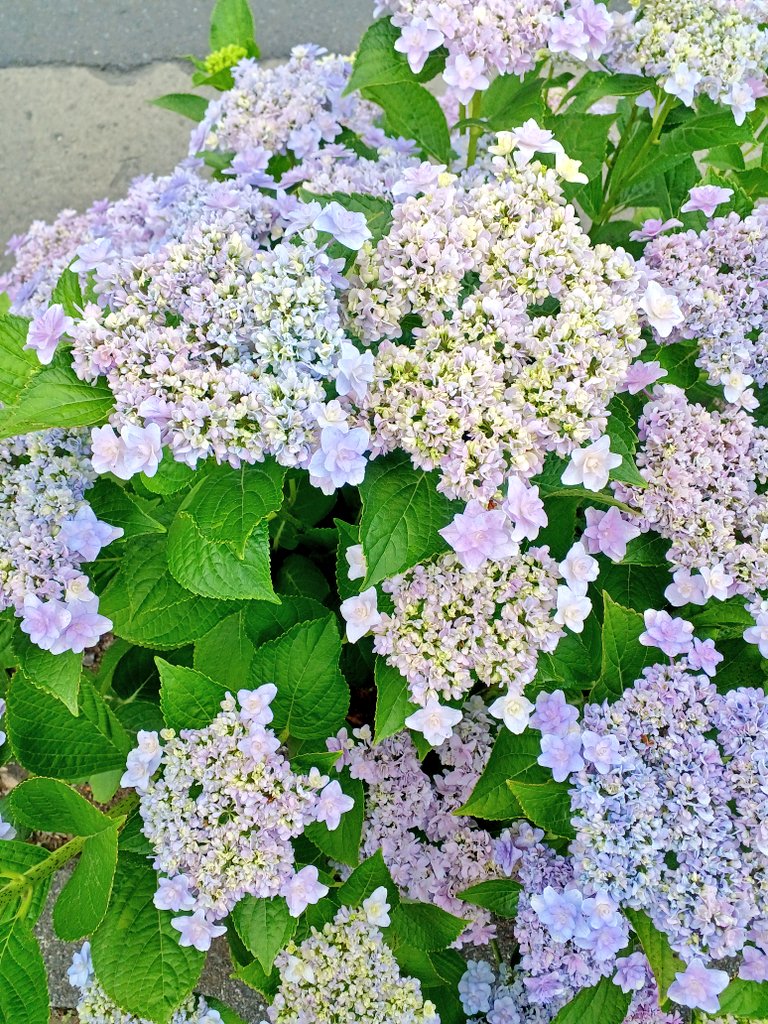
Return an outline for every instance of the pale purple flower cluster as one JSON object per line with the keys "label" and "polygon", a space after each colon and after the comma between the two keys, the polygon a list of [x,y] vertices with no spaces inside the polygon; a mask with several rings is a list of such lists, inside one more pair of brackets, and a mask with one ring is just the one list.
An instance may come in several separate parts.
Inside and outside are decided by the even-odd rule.
{"label": "pale purple flower cluster", "polygon": [[[604,434],[609,401],[625,381],[632,360],[642,348],[636,307],[638,280],[633,261],[624,251],[591,245],[572,208],[564,203],[557,171],[531,160],[534,150],[548,148],[550,135],[530,123],[508,146],[501,140],[491,176],[466,185],[449,175],[429,175],[394,206],[391,231],[374,246],[369,243],[360,251],[346,298],[349,326],[367,344],[378,343],[375,378],[363,407],[372,428],[372,451],[375,456],[400,446],[419,468],[440,469],[440,490],[465,499],[499,497],[509,474],[530,477],[540,470],[548,450],[566,455]],[[399,343],[402,320],[410,313],[421,319],[410,343]]]}
{"label": "pale purple flower cluster", "polygon": [[641,0],[632,0],[633,7],[639,10],[615,17],[616,29],[606,56],[612,69],[656,78],[665,92],[691,107],[698,96],[704,95],[731,108],[736,124],[742,124],[748,112],[755,109],[756,98],[765,95],[766,83],[765,67],[768,60],[768,33],[765,28],[765,9],[762,0]]}
{"label": "pale purple flower cluster", "polygon": [[377,15],[391,13],[393,24],[402,30],[395,48],[405,55],[413,72],[420,72],[431,52],[444,45],[448,54],[442,78],[461,103],[468,104],[474,93],[488,88],[494,74],[522,75],[534,67],[540,50],[549,47],[555,53],[566,52],[581,60],[599,57],[607,43],[612,23],[605,6],[590,0],[576,0],[568,5],[562,0],[546,0],[542,4],[529,0],[486,0],[482,3],[465,0],[377,0],[375,11]]}
{"label": "pale purple flower cluster", "polygon": [[257,147],[273,154],[290,152],[299,160],[315,155],[324,144],[332,143],[345,128],[366,139],[378,140],[380,133],[373,127],[379,109],[356,93],[343,96],[351,71],[351,58],[327,54],[323,48],[312,45],[294,46],[289,60],[275,67],[267,67],[252,59],[244,59],[233,69],[234,87],[210,103],[204,119],[191,135],[190,155],[203,150],[217,150],[241,154]]}
{"label": "pale purple flower cluster", "polygon": [[0,609],[11,607],[22,620],[21,628],[35,645],[56,654],[66,651],[81,652],[97,643],[113,624],[98,612],[98,598],[90,591],[88,578],[81,566],[96,559],[101,549],[124,532],[98,520],[84,496],[96,478],[88,459],[87,431],[52,430],[3,441],[0,446]]}
{"label": "pale purple flower cluster", "polygon": [[313,866],[296,870],[291,842],[311,822],[322,821],[334,830],[353,801],[314,768],[306,775],[295,773],[280,748],[280,741],[269,726],[273,716],[269,706],[277,691],[271,683],[253,691],[239,690],[236,702],[229,694],[222,703],[222,710],[207,728],[162,732],[163,746],[155,733],[139,733],[139,747],[130,754],[122,785],[134,785],[140,795],[143,830],[155,850],[154,866],[162,875],[154,902],[160,909],[194,912],[172,920],[184,944],[205,950],[224,929],[216,925],[243,896],[284,896],[294,917],[327,893]]}
{"label": "pale purple flower cluster", "polygon": [[762,388],[768,381],[768,361],[765,354],[768,337],[768,221],[764,207],[758,207],[755,213],[742,219],[735,213],[713,219],[700,234],[693,230],[655,238],[645,247],[644,262],[650,274],[677,298],[684,319],[662,343],[695,338],[700,350],[697,362],[707,373],[711,384],[725,384],[734,372],[744,374]]}
{"label": "pale purple flower cluster", "polygon": [[667,593],[674,604],[702,603],[711,596],[721,600],[738,593],[751,597],[768,586],[768,500],[758,487],[768,476],[768,433],[745,412],[732,405],[714,413],[688,400],[683,390],[673,385],[656,385],[639,422],[640,447],[636,462],[647,484],[645,488],[616,484],[616,494],[640,511],[642,528],[654,530],[672,543],[667,558],[675,570],[675,586]]}
{"label": "pale purple flower cluster", "polygon": [[467,800],[486,764],[492,746],[495,727],[481,699],[474,696],[465,704],[464,717],[452,736],[436,750],[444,769],[432,777],[424,771],[413,743],[405,731],[374,746],[368,726],[355,731],[356,744],[344,734],[328,743],[333,748],[343,748],[343,761],[350,764],[352,776],[363,780],[367,787],[366,816],[363,833],[362,856],[370,855],[380,849],[395,882],[411,899],[431,903],[470,921],[458,943],[486,943],[496,933],[488,911],[457,900],[456,893],[497,873],[493,858],[493,841],[489,833],[453,813]]}
{"label": "pale purple flower cluster", "polygon": [[526,683],[534,677],[539,651],[553,652],[564,631],[553,618],[557,597],[558,568],[547,548],[534,548],[486,563],[474,571],[464,568],[454,552],[443,554],[432,562],[418,565],[381,585],[394,601],[393,612],[383,613],[374,629],[374,648],[407,678],[412,701],[423,706],[432,698],[453,699],[468,694],[477,683],[501,687],[521,694]]}
{"label": "pale purple flower cluster", "polygon": [[[180,238],[139,259],[120,260],[109,268],[108,309],[90,304],[72,330],[74,367],[84,381],[106,376],[117,403],[110,424],[121,431],[127,425],[156,429],[174,459],[193,465],[209,456],[236,466],[273,456],[283,465],[307,467],[320,442],[320,429],[331,425],[345,433],[350,427],[339,401],[327,402],[325,383],[335,380],[345,342],[335,288],[341,283],[337,265],[311,241],[300,245],[280,243],[270,250],[259,249],[232,224],[216,219],[191,224]],[[343,465],[334,478],[336,486],[343,481]]]}
{"label": "pale purple flower cluster", "polygon": [[348,194],[367,194],[390,200],[394,198],[394,191],[407,171],[421,167],[421,160],[412,154],[413,144],[403,139],[375,139],[370,131],[367,136],[371,142],[376,141],[378,147],[377,158],[362,157],[341,143],[329,143],[317,152],[307,156],[295,167],[284,173],[280,179],[281,187],[286,188],[298,182],[311,193],[321,195],[337,192]]}
{"label": "pale purple flower cluster", "polygon": [[[85,942],[81,948],[74,953],[72,963],[67,973],[68,979],[71,986],[80,990],[77,1005],[78,1021],[82,1024],[152,1024],[145,1019],[137,1017],[121,1009],[106,992],[94,975],[89,942]],[[218,1011],[210,1007],[203,996],[190,995],[172,1015],[167,1024],[225,1024]]]}
{"label": "pale purple flower cluster", "polygon": [[768,704],[763,690],[737,689],[721,695],[705,674],[695,674],[684,658],[671,665],[654,665],[613,704],[586,706],[582,725],[593,735],[616,748],[610,765],[586,764],[572,779],[571,801],[578,835],[571,847],[577,885],[605,891],[620,905],[645,910],[686,962],[717,960],[740,953],[750,938],[762,947],[768,939],[763,930],[768,908],[763,878],[768,864],[767,796],[764,790]]}
{"label": "pale purple flower cluster", "polygon": [[423,996],[419,981],[402,973],[394,954],[383,939],[381,928],[389,923],[389,906],[386,900],[386,889],[377,890],[358,907],[342,907],[320,931],[313,927],[308,938],[299,944],[291,940],[274,961],[280,973],[280,986],[268,1013],[270,1024],[307,1024],[311,1022],[334,1022],[348,1024],[440,1024],[440,1018],[433,1003]]}

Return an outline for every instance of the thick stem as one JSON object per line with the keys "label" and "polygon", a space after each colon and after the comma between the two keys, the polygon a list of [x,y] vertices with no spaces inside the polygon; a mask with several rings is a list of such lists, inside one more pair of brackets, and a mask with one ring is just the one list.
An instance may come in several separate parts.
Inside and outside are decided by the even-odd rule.
{"label": "thick stem", "polygon": [[[480,126],[473,124],[469,126],[469,139],[467,157],[467,168],[473,166],[477,157],[477,152],[478,142],[482,129]],[[482,93],[476,92],[471,101],[469,107],[469,113],[471,118],[479,118],[482,100]]]}
{"label": "thick stem", "polygon": [[[50,876],[80,853],[89,836],[76,836],[53,852],[44,860],[32,866],[24,874],[19,874],[7,885],[0,888],[0,910],[19,899],[23,902],[18,915],[23,917],[28,909],[32,890],[35,884]],[[120,822],[121,829],[127,816],[138,804],[139,799],[137,793],[133,792],[125,796],[106,813],[107,818]]]}

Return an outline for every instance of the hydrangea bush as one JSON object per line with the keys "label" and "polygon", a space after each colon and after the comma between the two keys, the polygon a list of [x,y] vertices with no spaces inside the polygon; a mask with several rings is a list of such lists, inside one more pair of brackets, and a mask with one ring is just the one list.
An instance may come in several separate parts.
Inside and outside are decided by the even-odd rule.
{"label": "hydrangea bush", "polygon": [[697,1024],[768,1020],[768,400],[768,160],[768,12],[762,0],[634,0],[628,12],[586,0],[379,0],[356,54],[336,56],[303,44],[279,67],[261,64],[247,0],[217,0],[208,57],[194,61],[193,92],[162,97],[156,103],[193,121],[188,152],[170,175],[135,179],[124,197],[39,223],[9,242],[9,269],[0,279],[0,756],[20,782],[0,800],[0,1023],[47,1024],[46,975],[34,928],[59,870],[52,927],[77,948],[69,974],[82,1024],[243,1024],[200,980],[208,951],[227,945],[234,977],[254,991],[250,1024]]}

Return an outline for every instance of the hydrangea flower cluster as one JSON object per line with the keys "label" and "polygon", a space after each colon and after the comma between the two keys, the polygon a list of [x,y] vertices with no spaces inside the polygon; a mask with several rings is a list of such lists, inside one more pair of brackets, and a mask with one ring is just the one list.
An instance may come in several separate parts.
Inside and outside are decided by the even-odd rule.
{"label": "hydrangea flower cluster", "polygon": [[[152,1024],[152,1022],[137,1017],[122,1010],[107,994],[94,975],[89,942],[85,942],[81,948],[74,954],[72,964],[68,971],[68,979],[71,986],[80,990],[77,1007],[79,1024]],[[223,1019],[217,1010],[209,1006],[204,997],[192,995],[188,997],[170,1018],[169,1024],[224,1024]]]}
{"label": "hydrangea flower cluster", "polygon": [[454,813],[465,802],[480,776],[490,753],[495,727],[481,698],[471,698],[456,732],[436,749],[443,769],[432,777],[425,772],[411,739],[405,731],[374,745],[368,726],[354,731],[355,743],[344,733],[328,744],[333,750],[340,746],[344,752],[341,763],[348,763],[352,776],[367,783],[366,816],[363,829],[362,856],[368,856],[380,849],[394,881],[411,899],[432,903],[449,912],[471,920],[457,944],[487,942],[496,933],[488,911],[457,900],[456,893],[497,873],[493,860],[493,842],[489,833]]}
{"label": "hydrangea flower cluster", "polygon": [[615,747],[608,763],[586,763],[572,779],[571,801],[578,835],[571,847],[576,884],[604,890],[620,905],[644,910],[688,964],[741,954],[750,938],[762,948],[766,941],[763,929],[768,910],[763,882],[768,852],[762,775],[768,752],[765,739],[768,708],[763,690],[738,689],[720,695],[706,674],[694,674],[685,658],[668,665],[653,666],[612,705],[587,705],[582,724],[591,734]]}
{"label": "hydrangea flower cluster", "polygon": [[11,608],[22,619],[21,628],[35,644],[53,653],[80,652],[96,644],[113,624],[98,612],[98,598],[89,590],[89,581],[82,564],[93,561],[104,547],[124,532],[98,520],[84,497],[96,478],[88,458],[87,432],[52,430],[0,442],[0,609]]}
{"label": "hydrangea flower cluster", "polygon": [[270,155],[291,153],[299,160],[315,155],[324,143],[333,143],[345,129],[372,141],[379,138],[380,132],[373,128],[378,109],[357,94],[342,96],[352,70],[351,58],[327,54],[323,48],[311,45],[293,47],[289,61],[272,68],[266,67],[251,59],[242,60],[233,69],[234,87],[210,104],[204,119],[193,133],[190,142],[190,156],[202,150],[217,150],[243,154],[253,150],[266,150]]}
{"label": "hydrangea flower cluster", "polygon": [[643,529],[653,529],[672,543],[667,558],[676,569],[674,588],[667,593],[674,604],[701,603],[713,596],[721,600],[738,593],[751,596],[768,586],[768,548],[767,544],[768,502],[757,486],[768,478],[768,431],[757,426],[749,414],[730,404],[720,413],[689,401],[682,389],[672,385],[656,385],[640,419],[639,434],[642,444],[637,456],[637,464],[648,485],[644,488],[615,485],[616,494],[640,511]]}
{"label": "hydrangea flower cluster", "polygon": [[406,56],[413,72],[421,71],[430,53],[443,46],[448,54],[443,79],[465,105],[470,101],[474,92],[486,90],[494,73],[522,75],[534,67],[539,51],[548,47],[553,53],[566,52],[583,60],[600,57],[609,38],[612,22],[605,5],[589,0],[580,0],[567,4],[560,0],[549,0],[538,4],[529,0],[485,0],[481,3],[462,0],[376,0],[375,15],[392,13],[392,23],[402,31],[395,47]]}
{"label": "hydrangea flower cluster", "polygon": [[539,651],[553,651],[564,631],[552,616],[556,606],[559,569],[546,548],[531,548],[521,553],[514,544],[514,553],[497,561],[489,561],[473,571],[464,568],[458,556],[451,551],[385,582],[382,588],[391,595],[394,605],[392,613],[382,613],[380,622],[374,629],[374,648],[407,678],[411,700],[423,707],[432,699],[450,700],[468,694],[478,682],[487,687],[498,685],[518,695],[534,676]]}
{"label": "hydrangea flower cluster", "polygon": [[[712,385],[726,385],[725,399],[741,401],[745,387],[753,382],[762,388],[768,381],[768,363],[765,358],[768,318],[768,225],[765,206],[758,206],[753,214],[742,219],[735,213],[712,219],[702,233],[690,231],[658,236],[649,242],[644,251],[644,261],[650,275],[678,298],[683,321],[660,343],[670,343],[683,339],[696,338],[699,348],[697,362],[706,372]],[[731,398],[728,391],[742,374],[741,386]]]}
{"label": "hydrangea flower cluster", "polygon": [[666,0],[632,0],[633,7],[641,11],[617,19],[617,29],[612,40],[608,58],[613,69],[657,79],[666,93],[691,107],[696,97],[704,95],[731,108],[737,125],[743,123],[747,113],[755,109],[755,99],[766,94],[765,66],[768,59],[768,34],[764,26],[764,7],[760,0]]}
{"label": "hydrangea flower cluster", "polygon": [[124,260],[112,267],[108,309],[90,304],[72,329],[74,366],[80,377],[88,382],[105,375],[116,399],[111,427],[155,426],[174,458],[192,466],[211,455],[221,462],[252,463],[272,454],[282,465],[307,467],[312,454],[320,447],[320,429],[331,424],[345,432],[346,416],[338,401],[328,403],[324,384],[335,379],[345,343],[336,292],[339,276],[335,263],[312,243],[297,245],[281,243],[268,250],[257,250],[237,229],[198,222],[180,238],[139,259]]}
{"label": "hydrangea flower cluster", "polygon": [[[440,470],[440,489],[454,497],[489,499],[498,497],[509,473],[529,477],[540,471],[548,450],[564,455],[604,434],[608,402],[624,383],[632,358],[642,350],[635,296],[639,281],[631,256],[603,245],[593,247],[562,195],[559,172],[531,159],[535,150],[557,152],[550,134],[530,121],[523,129],[500,136],[491,178],[469,186],[427,164],[415,190],[394,207],[391,230],[374,246],[368,242],[359,254],[346,300],[350,328],[367,344],[378,343],[374,380],[363,409],[371,425],[373,456],[401,447],[409,453],[416,467]],[[399,341],[406,316],[417,317],[412,341]]]}
{"label": "hydrangea flower cluster", "polygon": [[384,941],[381,929],[390,923],[386,888],[375,890],[358,908],[341,907],[331,922],[325,924],[321,932],[312,927],[310,936],[300,944],[291,941],[275,960],[281,976],[280,987],[268,1012],[270,1024],[303,1024],[310,1021],[321,1021],[330,1024],[441,1024],[434,1003],[422,996],[420,981],[402,974],[394,955]]}
{"label": "hydrangea flower cluster", "polygon": [[268,725],[273,716],[270,705],[277,691],[271,683],[252,691],[238,690],[237,701],[229,694],[222,702],[222,710],[206,729],[163,730],[164,745],[156,733],[139,733],[137,748],[130,755],[122,784],[134,786],[139,791],[143,831],[155,850],[154,868],[163,873],[154,901],[160,909],[194,912],[172,920],[184,944],[207,950],[211,939],[225,930],[214,923],[225,916],[243,896],[284,896],[294,917],[327,893],[327,888],[319,883],[316,867],[295,868],[291,839],[300,835],[309,823],[322,820],[333,830],[353,802],[343,794],[338,783],[312,769],[307,776],[295,773],[280,749],[280,742]]}

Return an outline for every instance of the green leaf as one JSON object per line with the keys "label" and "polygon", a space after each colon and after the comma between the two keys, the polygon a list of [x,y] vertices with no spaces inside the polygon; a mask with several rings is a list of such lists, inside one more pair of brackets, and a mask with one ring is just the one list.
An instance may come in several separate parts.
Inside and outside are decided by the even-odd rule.
{"label": "green leaf", "polygon": [[594,103],[608,96],[637,96],[648,89],[648,80],[641,76],[626,74],[608,74],[604,72],[589,71],[579,79],[576,87],[566,97],[563,105],[567,107],[567,114],[585,113]]}
{"label": "green leaf", "polygon": [[658,361],[667,372],[667,376],[662,379],[663,384],[673,384],[684,389],[691,387],[698,380],[700,372],[695,362],[699,355],[698,344],[694,341],[683,341],[659,346],[649,343],[643,353],[646,361]]}
{"label": "green leaf", "polygon": [[580,990],[575,997],[559,1011],[551,1024],[621,1024],[625,1019],[632,997],[632,993],[625,993],[608,977],[604,977],[597,985]]}
{"label": "green leaf", "polygon": [[281,598],[281,605],[263,603],[248,603],[243,610],[245,630],[252,643],[259,645],[279,637],[297,624],[327,617],[329,609],[311,598],[291,596]]}
{"label": "green leaf", "polygon": [[93,933],[103,920],[110,900],[117,862],[118,846],[118,823],[108,828],[86,840],[76,868],[58,897],[53,912],[53,922],[57,936],[64,941],[75,941]]}
{"label": "green leaf", "polygon": [[733,1015],[745,1021],[750,1021],[754,1024],[768,1017],[768,982],[761,983],[734,979],[720,996],[720,1013],[724,1018],[728,1015]]}
{"label": "green leaf", "polygon": [[233,611],[233,605],[227,602],[199,597],[181,586],[171,575],[167,566],[164,538],[141,538],[128,545],[119,569],[102,594],[100,611],[113,620],[115,634],[133,643],[158,649],[181,647],[200,638],[210,631],[216,623]]}
{"label": "green leaf", "polygon": [[738,596],[725,601],[719,601],[709,604],[700,610],[695,611],[688,619],[694,624],[696,636],[701,635],[717,640],[728,639],[741,639],[745,630],[754,625],[754,620],[744,606],[744,598]]}
{"label": "green leaf", "polygon": [[268,528],[263,522],[256,525],[246,541],[243,557],[239,558],[227,542],[215,542],[204,536],[189,513],[179,510],[170,528],[168,536],[168,564],[172,575],[185,589],[199,596],[221,600],[234,599],[265,600],[279,603],[279,598],[275,595],[271,578]]}
{"label": "green leaf", "polygon": [[384,658],[377,656],[375,665],[376,699],[374,742],[377,744],[401,731],[405,728],[405,718],[419,709],[410,700],[407,680],[398,670],[387,664]]}
{"label": "green leaf", "polygon": [[123,487],[105,477],[100,477],[88,494],[88,501],[99,519],[124,530],[124,540],[155,533],[166,533],[165,527],[144,510],[136,497]]}
{"label": "green leaf", "polygon": [[539,678],[559,681],[564,688],[574,686],[578,687],[591,686],[601,673],[601,632],[596,616],[592,615],[587,618],[581,633],[567,633],[560,641],[552,654],[542,653],[539,659]]}
{"label": "green leaf", "polygon": [[276,582],[281,593],[296,597],[309,597],[321,602],[329,596],[331,589],[326,577],[313,561],[301,554],[292,554],[287,556],[278,570]]}
{"label": "green leaf", "polygon": [[668,990],[678,972],[682,972],[686,965],[673,953],[666,935],[658,930],[653,924],[648,915],[641,911],[626,909],[625,914],[637,936],[650,965],[658,987],[660,1002],[666,1001]]}
{"label": "green leaf", "polygon": [[26,921],[20,918],[0,925],[0,1015],[1,1024],[48,1024],[50,1015],[46,971],[38,943]]}
{"label": "green leaf", "polygon": [[155,661],[160,675],[161,683],[160,701],[164,719],[167,727],[179,731],[183,729],[198,729],[207,727],[221,710],[220,705],[226,694],[227,687],[196,670],[184,666],[171,664],[158,657]]}
{"label": "green leaf", "polygon": [[360,533],[368,570],[362,589],[395,575],[448,548],[438,531],[449,524],[458,506],[436,490],[438,475],[414,469],[406,455],[398,454],[373,461],[368,467],[365,480],[360,486],[363,505]]}
{"label": "green leaf", "polygon": [[362,213],[366,218],[367,225],[372,234],[370,242],[374,245],[389,232],[392,222],[392,203],[384,199],[360,193],[352,193],[336,192],[321,194],[314,193],[306,189],[301,189],[302,198],[307,202],[319,202],[323,207],[334,201],[351,212]]}
{"label": "green leaf", "polygon": [[[141,484],[153,493],[163,495],[173,494],[187,487],[195,477],[196,471],[185,464],[174,460],[167,454],[159,464],[157,471],[152,477],[147,477],[145,473],[140,474]],[[199,469],[196,476],[200,476]]]}
{"label": "green leaf", "polygon": [[58,304],[62,306],[65,314],[76,319],[81,318],[84,302],[79,277],[75,272],[67,268],[61,275],[51,294],[50,305]]}
{"label": "green leaf", "polygon": [[218,999],[210,996],[206,996],[206,1001],[209,1006],[217,1011],[225,1024],[246,1024],[246,1022],[237,1014]]}
{"label": "green leaf", "polygon": [[114,405],[114,397],[108,388],[98,385],[92,385],[79,380],[66,360],[68,356],[64,354],[32,377],[24,389],[19,393],[15,402],[0,411],[0,439],[40,430],[57,427],[66,428],[96,426],[104,423]]}
{"label": "green leaf", "polygon": [[431,904],[410,903],[401,903],[391,911],[391,924],[383,931],[389,942],[408,945],[424,951],[442,950],[451,945],[464,929],[468,922]]}
{"label": "green leaf", "polygon": [[649,531],[634,539],[629,542],[625,556],[622,560],[622,564],[631,564],[651,566],[668,566],[667,553],[670,547],[669,542],[655,533]]}
{"label": "green leaf", "polygon": [[359,590],[359,580],[349,580],[349,563],[345,554],[349,548],[360,544],[359,527],[348,524],[336,518],[334,522],[337,532],[338,539],[336,565],[336,582],[338,595],[342,601],[357,594]]}
{"label": "green leaf", "polygon": [[206,540],[227,543],[240,558],[244,557],[248,540],[259,522],[280,508],[283,498],[284,468],[271,460],[251,466],[246,465],[237,470],[225,465],[215,467],[191,490],[180,506],[180,511],[189,514]]}
{"label": "green leaf", "polygon": [[491,83],[488,89],[481,94],[480,107],[480,116],[488,121],[488,129],[495,132],[511,129],[520,125],[529,118],[540,119],[543,108],[543,100],[542,89],[545,81],[535,72],[531,72],[522,80],[516,75],[499,75]]}
{"label": "green leaf", "polygon": [[113,895],[106,916],[92,938],[92,954],[95,971],[102,986],[122,1009],[137,1016],[166,1024],[179,1004],[191,993],[201,973],[205,955],[192,948],[179,946],[179,933],[171,925],[172,913],[158,910],[153,903],[158,878],[144,858],[131,854],[121,854],[115,879]]}
{"label": "green leaf", "polygon": [[231,689],[238,688],[248,676],[255,649],[247,635],[244,620],[246,611],[242,610],[218,622],[215,627],[195,644],[194,665],[197,670]]}
{"label": "green leaf", "polygon": [[[13,840],[3,840],[0,844],[0,878],[6,872],[22,874],[32,867],[48,859],[50,855],[49,851],[29,843]],[[25,918],[30,924],[34,924],[44,909],[52,876],[52,872],[35,881]],[[21,894],[18,898],[4,905],[0,904],[0,923],[11,921],[16,917],[20,900],[25,898],[25,894]],[[1,898],[7,875],[0,885],[0,896]]]}
{"label": "green leaf", "polygon": [[316,822],[307,826],[304,833],[308,839],[332,860],[354,867],[358,864],[365,809],[365,795],[362,783],[358,780],[350,778],[348,771],[342,771],[336,778],[345,794],[354,800],[354,806],[342,814],[340,823],[336,829],[331,831],[324,823]]}
{"label": "green leaf", "polygon": [[18,396],[35,375],[40,373],[42,368],[37,355],[33,350],[24,348],[28,331],[29,323],[27,319],[6,313],[0,315],[0,401],[5,405],[12,404],[17,400]]}
{"label": "green leaf", "polygon": [[569,795],[569,783],[556,783],[551,777],[541,782],[523,782],[512,779],[508,781],[508,785],[529,820],[547,832],[565,838],[575,838],[575,831],[571,823],[572,811]]}
{"label": "green leaf", "polygon": [[606,432],[610,439],[610,450],[622,456],[622,463],[610,473],[611,479],[618,480],[636,486],[643,487],[647,486],[645,479],[640,474],[635,463],[635,454],[638,442],[637,432],[633,418],[620,396],[616,396],[610,403],[609,408],[610,415],[607,423]]}
{"label": "green leaf", "polygon": [[[210,47],[213,52],[231,45],[241,46],[250,51],[254,46],[255,32],[253,18],[248,0],[217,0],[212,13],[210,29]],[[249,54],[257,57],[258,51]]]}
{"label": "green leaf", "polygon": [[608,593],[603,592],[602,665],[600,678],[591,692],[590,699],[595,702],[612,701],[616,699],[640,677],[643,668],[653,664],[658,660],[658,655],[654,648],[645,647],[638,642],[638,638],[645,630],[644,617],[638,612],[624,607],[614,601]]}
{"label": "green leaf", "polygon": [[487,765],[469,798],[460,809],[460,813],[493,820],[500,820],[524,815],[522,808],[508,784],[509,779],[523,782],[544,783],[552,776],[536,762],[540,752],[540,737],[529,730],[520,735],[515,735],[503,728],[497,738]]}
{"label": "green leaf", "polygon": [[445,164],[450,163],[451,155],[450,134],[445,116],[438,102],[425,87],[416,83],[401,82],[394,85],[382,85],[362,90],[363,96],[384,109],[386,127],[390,134],[415,140],[424,153]]}
{"label": "green leaf", "polygon": [[625,607],[634,609],[642,612],[649,608],[662,608],[666,602],[664,592],[670,581],[669,570],[663,566],[652,566],[608,563],[601,566],[599,582],[604,591],[608,593],[613,600]]}
{"label": "green leaf", "polygon": [[268,682],[276,683],[278,691],[272,706],[275,731],[287,729],[289,734],[298,739],[324,738],[340,729],[349,706],[349,690],[339,669],[341,642],[335,615],[329,614],[325,618],[296,625],[275,640],[267,642],[257,649],[251,667],[248,685],[255,687]]}
{"label": "green leaf", "polygon": [[82,667],[82,655],[68,651],[56,656],[32,643],[27,635],[17,628],[13,640],[13,648],[22,670],[30,681],[39,688],[49,693],[62,703],[72,714],[77,715],[79,686]]}
{"label": "green leaf", "polygon": [[237,967],[234,977],[263,995],[268,1002],[272,1001],[280,986],[280,974],[274,967],[269,973],[265,972],[258,960],[253,960],[251,963]]}
{"label": "green leaf", "polygon": [[24,781],[11,792],[11,802],[15,820],[29,829],[75,836],[91,836],[112,826],[112,821],[76,791],[63,783],[51,778],[35,778]]}
{"label": "green leaf", "polygon": [[134,745],[132,739],[106,704],[84,677],[81,682],[78,717],[71,715],[59,700],[33,686],[22,673],[17,672],[11,681],[8,692],[7,728],[16,759],[31,773],[77,782],[95,773],[124,768],[127,755]]}
{"label": "green leaf", "polygon": [[522,888],[521,884],[511,879],[503,879],[490,879],[472,886],[457,894],[459,899],[477,906],[488,909],[498,916],[512,919],[516,916],[519,897]]}
{"label": "green leaf", "polygon": [[395,49],[394,45],[401,33],[392,23],[390,19],[381,19],[369,27],[362,39],[356,53],[352,74],[345,90],[345,95],[353,91],[376,86],[429,81],[442,71],[445,64],[445,50],[430,53],[421,72],[415,74],[410,68],[406,56]]}
{"label": "green leaf", "polygon": [[194,94],[178,93],[171,93],[159,97],[151,101],[153,105],[170,111],[196,122],[203,121],[208,105],[208,99]]}
{"label": "green leaf", "polygon": [[234,926],[244,945],[258,960],[265,972],[270,972],[276,956],[293,936],[297,926],[297,918],[291,917],[285,898],[260,899],[248,895],[238,903],[232,912],[232,919]]}
{"label": "green leaf", "polygon": [[388,901],[393,908],[400,903],[399,893],[385,864],[381,850],[378,851],[359,865],[339,888],[337,894],[342,905],[353,907],[358,907],[379,887],[385,887],[388,895]]}

